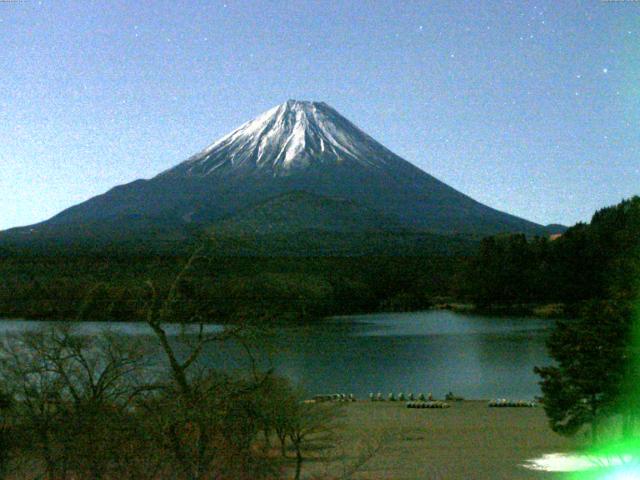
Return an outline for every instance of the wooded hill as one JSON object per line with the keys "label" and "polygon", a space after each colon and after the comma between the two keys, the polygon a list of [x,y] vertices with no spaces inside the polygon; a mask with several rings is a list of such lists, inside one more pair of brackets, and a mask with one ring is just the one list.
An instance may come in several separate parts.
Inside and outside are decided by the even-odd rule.
{"label": "wooded hill", "polygon": [[[386,255],[383,242],[359,256],[338,251],[303,256],[305,242],[313,246],[314,234],[277,238],[284,252],[289,245],[303,245],[291,255],[261,255],[259,237],[240,239],[215,237],[206,240],[206,246],[179,287],[183,307],[204,316],[211,322],[232,322],[239,319],[261,321],[307,321],[330,315],[383,311],[423,309],[440,302],[471,302],[482,308],[558,302],[573,306],[590,299],[615,296],[630,297],[636,287],[634,273],[638,267],[638,245],[640,237],[640,197],[636,197],[596,212],[589,224],[578,223],[556,239],[518,235],[502,235],[485,238],[479,245],[468,239],[456,239],[445,248],[415,248],[400,256],[396,249]],[[136,249],[114,248],[100,250],[81,248],[56,250],[0,250],[0,317],[61,319],[78,318],[89,320],[141,320],[149,294],[146,281],[151,278],[160,290],[167,289],[177,272],[181,269],[198,242],[185,242],[175,253],[144,252],[144,245],[137,245]],[[376,236],[370,240],[376,246]]]}

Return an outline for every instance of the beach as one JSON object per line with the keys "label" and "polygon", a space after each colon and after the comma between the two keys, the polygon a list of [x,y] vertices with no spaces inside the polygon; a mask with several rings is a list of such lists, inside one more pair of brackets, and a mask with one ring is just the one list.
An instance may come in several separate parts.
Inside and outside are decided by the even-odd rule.
{"label": "beach", "polygon": [[[529,470],[521,466],[528,460],[549,453],[571,451],[582,439],[568,439],[551,432],[543,408],[489,408],[486,401],[471,401],[449,402],[450,409],[408,409],[403,402],[379,402],[359,401],[344,405],[339,433],[343,455],[335,455],[329,466],[329,471],[339,471],[370,455],[370,459],[352,478],[363,479],[424,480],[489,479],[495,480],[540,479],[561,478],[556,474]],[[327,474],[327,461],[311,461],[304,467],[307,473]]]}

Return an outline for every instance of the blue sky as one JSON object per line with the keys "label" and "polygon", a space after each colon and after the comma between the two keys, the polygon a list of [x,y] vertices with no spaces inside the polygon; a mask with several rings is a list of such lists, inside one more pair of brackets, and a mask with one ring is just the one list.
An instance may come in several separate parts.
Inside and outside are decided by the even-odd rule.
{"label": "blue sky", "polygon": [[640,2],[627,1],[391,1],[164,1],[25,0],[0,2],[0,229],[37,222],[119,184],[152,176],[190,156],[245,121],[290,98],[325,101],[393,151],[452,186],[486,204],[541,223],[587,221],[595,210],[640,192]]}

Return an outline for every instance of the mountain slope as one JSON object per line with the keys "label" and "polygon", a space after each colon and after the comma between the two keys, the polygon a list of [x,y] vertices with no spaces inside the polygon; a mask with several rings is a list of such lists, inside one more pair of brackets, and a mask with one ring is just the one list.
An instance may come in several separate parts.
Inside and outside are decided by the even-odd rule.
{"label": "mountain slope", "polygon": [[237,213],[231,217],[212,225],[210,231],[227,235],[238,234],[251,234],[294,233],[308,231],[324,231],[345,233],[354,232],[399,232],[404,230],[401,224],[394,219],[386,217],[378,212],[361,206],[352,201],[335,199],[300,191],[294,191],[270,198],[266,201]]}
{"label": "mountain slope", "polygon": [[[544,227],[486,206],[457,191],[394,154],[324,103],[288,101],[248,122],[189,159],[149,180],[140,180],[118,187],[71,208],[40,224],[3,233],[0,237],[28,239],[47,238],[59,240],[95,238],[119,240],[124,234],[155,241],[173,241],[189,236],[191,231],[215,225],[229,225],[234,215],[239,215],[236,224],[245,224],[258,231],[268,230],[269,225],[260,223],[261,214],[254,212],[252,221],[248,223],[246,210],[274,199],[287,198],[286,206],[276,206],[277,199],[268,208],[272,210],[287,207],[300,226],[307,217],[311,225],[331,231],[351,224],[361,230],[372,222],[358,222],[373,214],[395,229],[441,234],[461,234],[479,236],[503,232],[546,233]],[[291,230],[285,215],[277,221],[279,231]],[[281,197],[293,192],[304,192],[308,195]],[[346,209],[337,208],[336,202],[345,202]],[[318,203],[309,200],[314,197],[325,199]]]}
{"label": "mountain slope", "polygon": [[327,104],[289,100],[285,103],[271,109],[251,121],[244,124],[188,160],[164,172],[160,176],[192,177],[237,175],[244,176],[290,176],[313,167],[349,164],[353,168],[380,170],[391,169],[405,162],[359,129]]}

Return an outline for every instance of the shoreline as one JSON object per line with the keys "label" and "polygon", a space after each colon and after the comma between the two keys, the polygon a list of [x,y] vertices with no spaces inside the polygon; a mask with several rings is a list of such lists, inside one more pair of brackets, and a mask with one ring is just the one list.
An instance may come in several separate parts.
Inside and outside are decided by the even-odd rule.
{"label": "shoreline", "polygon": [[[347,461],[353,461],[370,447],[380,441],[381,448],[362,468],[355,478],[419,480],[429,479],[466,480],[472,478],[478,480],[502,478],[525,480],[563,478],[552,473],[527,469],[523,466],[529,461],[550,453],[573,452],[582,444],[580,438],[566,438],[552,432],[542,408],[488,408],[482,399],[451,402],[451,407],[444,409],[411,409],[399,402],[356,402],[342,406],[342,425],[340,430]],[[338,462],[332,462],[330,466],[339,470]]]}
{"label": "shoreline", "polygon": [[483,307],[470,303],[446,302],[435,305],[432,309],[441,310],[448,310],[458,313],[474,315],[509,316],[513,315],[552,320],[571,317],[570,312],[572,309],[567,305],[563,303],[542,303],[520,304],[502,304]]}
{"label": "shoreline", "polygon": [[[415,402],[420,402],[422,401],[417,399],[411,400],[397,400],[391,401],[386,399],[384,400],[372,400],[363,397],[350,401],[333,401],[329,400],[316,403],[335,403],[336,405],[347,404],[382,404],[401,405],[406,407],[406,403]],[[483,399],[485,398],[464,398],[457,400],[448,400],[434,396],[431,401],[448,403],[450,405],[469,403],[477,404],[478,403],[483,403],[487,404],[492,401],[502,399],[517,401],[526,399],[511,397],[497,397],[499,396]],[[542,408],[543,404],[539,402],[534,402],[537,404],[533,407],[487,407],[490,408],[511,408],[515,409],[522,408]],[[304,401],[315,401],[313,397],[318,395],[314,395]],[[431,400],[425,400],[426,403]]]}
{"label": "shoreline", "polygon": [[[452,302],[439,303],[422,309],[412,310],[381,310],[346,314],[348,315],[331,315],[317,319],[300,321],[269,322],[267,326],[276,327],[315,325],[333,318],[344,318],[368,315],[415,313],[430,311],[450,311],[456,313],[469,315],[502,316],[520,316],[533,318],[554,320],[567,318],[569,307],[562,303],[542,304],[497,305],[489,307],[480,307],[470,303]],[[36,317],[28,318],[7,316],[0,313],[0,321],[49,322],[106,323],[145,323],[145,320],[102,320],[80,319],[67,319],[47,317]],[[238,324],[230,322],[226,323],[218,322],[205,322],[205,324],[216,325],[225,325],[232,326]],[[166,322],[170,324],[179,324],[182,322]],[[248,325],[260,325],[260,323],[252,323]]]}

